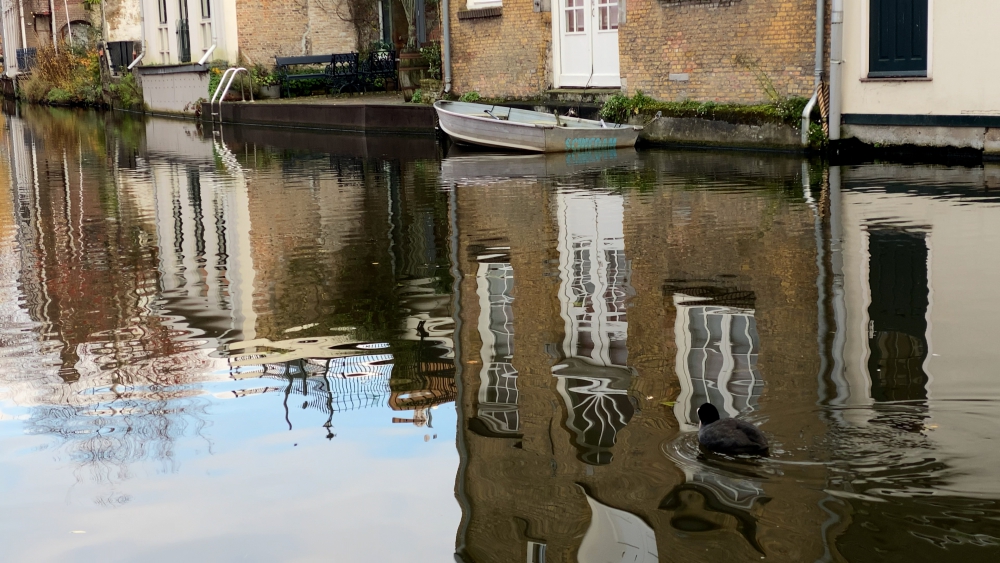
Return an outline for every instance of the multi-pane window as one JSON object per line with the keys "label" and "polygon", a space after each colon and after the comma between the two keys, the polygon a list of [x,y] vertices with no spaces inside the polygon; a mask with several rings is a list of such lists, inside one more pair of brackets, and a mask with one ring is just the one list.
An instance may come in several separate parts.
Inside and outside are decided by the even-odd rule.
{"label": "multi-pane window", "polygon": [[617,30],[619,22],[619,0],[598,0],[599,29],[603,31],[606,30]]}
{"label": "multi-pane window", "polygon": [[565,10],[566,16],[566,33],[585,32],[584,0],[566,0],[566,6]]}
{"label": "multi-pane window", "polygon": [[873,77],[888,76],[927,76],[928,13],[928,0],[870,0],[870,54],[869,75]]}

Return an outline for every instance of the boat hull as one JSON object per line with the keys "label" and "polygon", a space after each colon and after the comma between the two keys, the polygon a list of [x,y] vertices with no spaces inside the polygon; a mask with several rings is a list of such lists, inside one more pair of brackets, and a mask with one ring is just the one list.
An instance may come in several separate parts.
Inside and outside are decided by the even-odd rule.
{"label": "boat hull", "polygon": [[[545,153],[599,150],[634,147],[641,127],[627,126],[603,127],[598,123],[585,120],[564,118],[572,126],[557,126],[554,117],[547,114],[489,106],[480,107],[507,111],[507,116],[514,115],[525,119],[534,118],[533,122],[525,123],[512,120],[503,120],[449,111],[449,102],[439,102],[435,104],[441,129],[453,139],[457,141],[486,147]],[[467,107],[474,104],[461,104]]]}

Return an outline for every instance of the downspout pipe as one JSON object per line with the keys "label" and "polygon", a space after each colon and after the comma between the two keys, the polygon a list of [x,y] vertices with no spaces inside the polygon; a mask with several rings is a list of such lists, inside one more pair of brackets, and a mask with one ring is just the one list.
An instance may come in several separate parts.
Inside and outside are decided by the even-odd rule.
{"label": "downspout pipe", "polygon": [[442,60],[444,84],[444,93],[450,93],[452,86],[451,46],[450,27],[450,4],[449,0],[441,0],[442,14]]}
{"label": "downspout pipe", "polygon": [[127,66],[127,70],[131,71],[135,66],[139,65],[145,55],[146,37],[146,24],[144,6],[145,2],[139,1],[140,9],[140,52],[134,60]]}
{"label": "downspout pipe", "polygon": [[[18,6],[19,10],[20,22],[22,41],[22,49],[26,50],[28,45],[26,31],[23,6],[23,0],[18,0]],[[16,55],[15,58],[16,61]]]}
{"label": "downspout pipe", "polygon": [[49,0],[50,18],[50,25],[52,37],[52,42],[54,51],[58,54],[58,44],[56,28],[56,22],[54,0]]}
{"label": "downspout pipe", "polygon": [[74,45],[74,42],[72,34],[72,28],[70,19],[70,15],[68,7],[68,0],[63,0],[64,6],[64,10],[67,23],[67,38],[68,42],[71,46]]}
{"label": "downspout pipe", "polygon": [[841,136],[842,96],[843,40],[843,0],[832,0],[831,21],[830,89],[829,136],[830,141],[840,140]]}
{"label": "downspout pipe", "polygon": [[817,0],[816,15],[815,55],[814,76],[814,92],[808,103],[804,109],[801,118],[801,143],[803,147],[808,147],[809,141],[809,134],[811,114],[818,100],[821,90],[822,79],[824,63],[825,13],[825,4],[826,0]]}

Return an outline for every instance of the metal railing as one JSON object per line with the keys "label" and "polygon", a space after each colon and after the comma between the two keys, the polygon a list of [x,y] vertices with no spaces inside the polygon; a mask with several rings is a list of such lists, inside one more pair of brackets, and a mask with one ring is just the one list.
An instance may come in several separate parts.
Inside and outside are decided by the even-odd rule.
{"label": "metal railing", "polygon": [[[223,74],[217,87],[210,101],[210,119],[214,122],[217,116],[221,123],[221,106],[236,76],[241,72],[245,72],[250,79],[250,101],[253,102],[253,78],[249,71],[243,67],[234,67],[226,69]],[[215,108],[215,103],[218,98],[218,112]]]}

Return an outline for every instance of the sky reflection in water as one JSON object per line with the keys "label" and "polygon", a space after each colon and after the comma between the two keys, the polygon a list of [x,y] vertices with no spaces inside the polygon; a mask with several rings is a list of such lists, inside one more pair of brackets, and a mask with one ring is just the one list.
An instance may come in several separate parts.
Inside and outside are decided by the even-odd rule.
{"label": "sky reflection in water", "polygon": [[[4,483],[2,560],[246,560],[587,561],[872,561],[994,560],[1000,553],[1000,491],[995,476],[1000,387],[992,376],[998,357],[991,324],[1000,308],[988,295],[1000,265],[1000,206],[989,188],[1000,181],[991,169],[877,165],[824,168],[791,157],[658,151],[617,151],[541,157],[446,151],[431,138],[341,137],[317,132],[227,127],[215,137],[188,122],[26,108],[6,117],[0,191],[0,471]],[[701,454],[695,441],[696,407],[704,401],[761,425],[772,439],[774,457],[751,462]]]}

